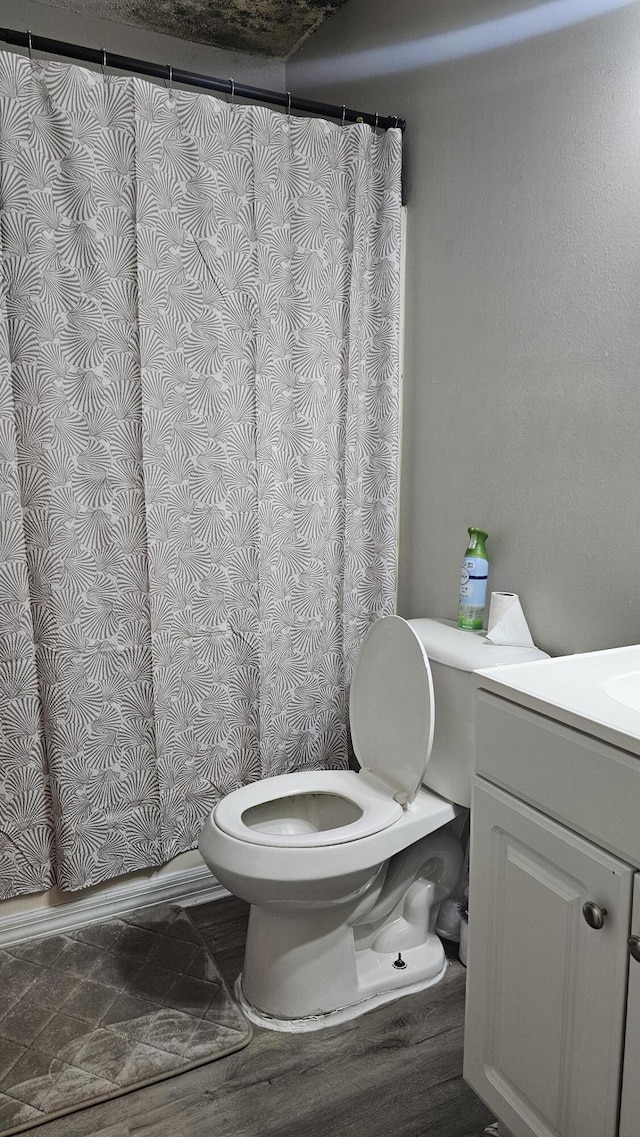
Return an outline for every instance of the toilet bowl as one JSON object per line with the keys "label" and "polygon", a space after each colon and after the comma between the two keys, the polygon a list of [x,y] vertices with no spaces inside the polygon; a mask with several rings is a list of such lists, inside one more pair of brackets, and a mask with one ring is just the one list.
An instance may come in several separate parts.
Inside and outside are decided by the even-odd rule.
{"label": "toilet bowl", "polygon": [[[464,851],[449,825],[469,804],[472,747],[470,671],[482,666],[542,657],[535,649],[500,649],[441,620],[406,621],[395,615],[378,620],[366,635],[350,687],[350,723],[354,750],[361,767],[359,771],[309,771],[276,776],[242,787],[221,800],[206,820],[199,845],[203,858],[221,884],[251,905],[244,965],[236,990],[247,1017],[272,1029],[294,1031],[313,1030],[352,1018],[377,1005],[438,982],[446,968],[445,950],[434,930],[438,905],[454,888],[460,877]],[[442,694],[443,722],[434,736],[435,708]]]}

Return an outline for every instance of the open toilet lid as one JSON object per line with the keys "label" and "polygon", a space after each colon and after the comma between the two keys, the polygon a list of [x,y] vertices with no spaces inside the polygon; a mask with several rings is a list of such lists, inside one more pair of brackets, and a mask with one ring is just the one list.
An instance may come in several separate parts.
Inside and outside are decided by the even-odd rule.
{"label": "open toilet lid", "polygon": [[413,800],[423,780],[432,747],[435,713],[432,675],[427,654],[420,640],[408,622],[396,615],[379,619],[370,629],[365,638],[352,679],[350,695],[350,722],[354,750],[361,765],[389,784],[398,800]]}

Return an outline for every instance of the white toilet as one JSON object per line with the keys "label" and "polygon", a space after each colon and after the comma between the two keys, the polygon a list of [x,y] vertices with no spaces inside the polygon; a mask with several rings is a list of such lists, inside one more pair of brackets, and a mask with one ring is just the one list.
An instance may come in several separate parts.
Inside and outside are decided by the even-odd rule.
{"label": "white toilet", "polygon": [[448,825],[470,802],[474,746],[472,670],[545,657],[536,649],[489,645],[483,635],[461,630],[448,621],[390,616],[376,621],[367,634],[351,681],[350,726],[360,771],[303,771],[265,779],[238,789],[218,803],[205,822],[199,846],[204,860],[220,883],[251,904],[244,968],[236,989],[247,1017],[273,1030],[310,1031],[350,1019],[375,1006],[438,982],[446,968],[444,949],[434,930],[438,904],[457,885],[464,852]]}

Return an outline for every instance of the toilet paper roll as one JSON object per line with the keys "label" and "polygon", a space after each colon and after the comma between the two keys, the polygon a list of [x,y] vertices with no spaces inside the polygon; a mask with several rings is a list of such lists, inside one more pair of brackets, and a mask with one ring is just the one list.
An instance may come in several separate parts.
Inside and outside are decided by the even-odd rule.
{"label": "toilet paper roll", "polygon": [[518,595],[511,592],[492,592],[490,598],[490,604],[487,625],[487,631],[491,632],[495,626],[504,616],[518,599]]}
{"label": "toilet paper roll", "polygon": [[531,647],[535,646],[520,602],[519,596],[515,593],[501,592],[493,592],[491,596],[486,639],[491,643],[509,646]]}

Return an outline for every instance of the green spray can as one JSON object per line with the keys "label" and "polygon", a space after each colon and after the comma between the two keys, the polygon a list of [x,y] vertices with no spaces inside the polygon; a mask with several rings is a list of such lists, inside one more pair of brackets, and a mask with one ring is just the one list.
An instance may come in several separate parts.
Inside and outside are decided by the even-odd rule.
{"label": "green spray can", "polygon": [[485,543],[489,534],[478,528],[468,527],[469,543],[464,556],[461,575],[458,617],[458,627],[470,630],[479,630],[483,629],[488,570],[488,560]]}

